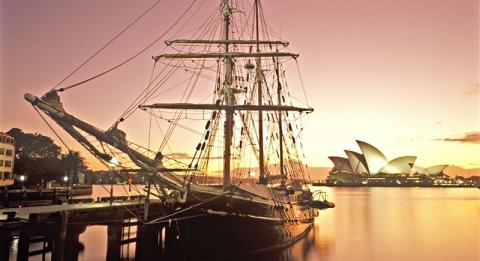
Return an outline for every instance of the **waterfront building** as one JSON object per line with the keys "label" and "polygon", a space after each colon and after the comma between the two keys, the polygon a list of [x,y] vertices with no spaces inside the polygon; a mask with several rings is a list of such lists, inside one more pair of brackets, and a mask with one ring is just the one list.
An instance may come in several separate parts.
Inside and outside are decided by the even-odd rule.
{"label": "waterfront building", "polygon": [[403,156],[388,160],[386,156],[377,148],[367,142],[356,140],[357,143],[362,153],[354,152],[356,151],[345,150],[346,157],[330,156],[329,158],[333,163],[334,165],[330,173],[343,172],[343,173],[372,176],[377,175],[408,175],[413,172],[419,175],[437,176],[443,174],[443,170],[449,165],[438,165],[425,168],[415,165],[417,157],[415,156]]}
{"label": "waterfront building", "polygon": [[15,155],[15,143],[14,138],[6,133],[0,132],[0,186],[6,186],[14,184],[13,176],[13,172]]}
{"label": "waterfront building", "polygon": [[326,183],[339,184],[337,183],[360,185],[380,185],[397,186],[417,184],[425,184],[423,185],[433,184],[435,178],[444,176],[443,170],[449,165],[438,165],[425,168],[415,165],[417,156],[402,156],[390,160],[377,148],[366,142],[357,140],[361,153],[349,150],[345,150],[346,157],[330,156],[329,158],[334,164]]}

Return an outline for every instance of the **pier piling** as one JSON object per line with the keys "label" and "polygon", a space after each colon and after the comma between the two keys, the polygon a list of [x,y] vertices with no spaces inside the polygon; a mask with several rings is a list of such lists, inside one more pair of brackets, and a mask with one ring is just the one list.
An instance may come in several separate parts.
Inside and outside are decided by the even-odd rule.
{"label": "pier piling", "polygon": [[68,212],[58,212],[58,230],[56,231],[56,235],[53,241],[53,247],[52,260],[57,261],[62,261],[64,260],[65,248],[65,242],[67,233],[68,217]]}
{"label": "pier piling", "polygon": [[11,234],[9,229],[5,228],[7,227],[0,226],[0,260],[7,260],[9,259],[10,241]]}
{"label": "pier piling", "polygon": [[30,224],[26,224],[21,228],[18,243],[17,261],[28,261],[29,252],[30,238],[33,229]]}
{"label": "pier piling", "polygon": [[[162,255],[162,225],[158,224],[146,224],[142,221],[144,206],[143,198],[139,197],[132,200],[120,199],[113,201],[89,202],[78,204],[67,204],[4,209],[7,219],[0,221],[0,260],[9,260],[13,238],[18,237],[16,260],[27,260],[34,255],[44,259],[46,253],[51,252],[51,260],[57,261],[70,260],[77,260],[79,252],[83,250],[83,245],[79,242],[80,234],[84,232],[87,226],[92,226],[96,225],[107,226],[107,260],[122,260],[122,246],[136,242],[135,260],[146,260],[159,259]],[[159,200],[149,200],[148,220],[152,220],[168,212],[168,208]],[[137,237],[130,238],[130,232],[126,235],[127,239],[123,237],[124,227],[129,231],[131,226],[137,226]],[[41,245],[31,252],[29,249],[32,243]],[[15,213],[16,215],[7,215],[7,213]],[[136,213],[135,209],[140,210]]]}
{"label": "pier piling", "polygon": [[123,227],[122,228],[122,223],[117,221],[118,222],[112,222],[112,223],[108,225],[107,232],[108,236],[107,245],[107,255],[106,260],[111,261],[116,261],[120,260],[121,248],[122,231]]}

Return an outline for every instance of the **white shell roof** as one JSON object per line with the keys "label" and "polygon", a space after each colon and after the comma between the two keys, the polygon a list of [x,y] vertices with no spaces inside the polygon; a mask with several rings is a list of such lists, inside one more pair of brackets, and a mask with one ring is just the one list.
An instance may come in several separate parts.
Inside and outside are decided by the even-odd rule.
{"label": "white shell roof", "polygon": [[345,152],[348,158],[349,162],[354,174],[359,174],[364,173],[368,174],[369,172],[366,163],[365,159],[362,154],[353,151],[345,150]]}
{"label": "white shell roof", "polygon": [[402,156],[404,157],[399,157],[392,160],[387,163],[380,171],[381,173],[390,174],[408,174],[410,173],[415,162],[417,157],[415,156]]}
{"label": "white shell roof", "polygon": [[436,165],[429,167],[425,168],[418,166],[413,167],[418,174],[431,175],[437,175],[441,174],[444,169],[448,167],[448,165]]}
{"label": "white shell roof", "polygon": [[366,160],[369,172],[372,175],[378,174],[383,167],[388,163],[388,161],[384,154],[374,146],[362,141],[356,140],[358,141],[356,141],[360,148]]}
{"label": "white shell roof", "polygon": [[327,157],[334,163],[334,170],[339,171],[345,171],[352,172],[349,161],[347,158],[334,156],[329,156],[331,157]]}

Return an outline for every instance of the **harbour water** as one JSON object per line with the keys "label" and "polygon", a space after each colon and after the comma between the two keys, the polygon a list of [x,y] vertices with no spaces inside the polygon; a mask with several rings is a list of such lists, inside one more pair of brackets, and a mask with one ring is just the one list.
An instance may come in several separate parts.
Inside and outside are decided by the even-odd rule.
{"label": "harbour water", "polygon": [[[313,190],[321,189],[326,191],[330,200],[336,203],[336,208],[321,211],[313,229],[304,240],[287,249],[275,253],[261,252],[247,256],[236,256],[242,260],[370,260],[451,260],[474,261],[480,260],[480,190],[475,188],[370,188],[312,187]],[[80,242],[84,245],[84,249],[79,255],[79,260],[105,260],[107,240],[107,227],[91,226],[80,237]],[[134,260],[135,243],[122,246],[122,256],[127,260]],[[108,196],[109,185],[103,187],[96,184],[92,197]],[[115,195],[128,193],[128,186],[114,185]],[[204,240],[208,240],[207,234]]]}
{"label": "harbour water", "polygon": [[315,240],[313,251],[318,258],[313,260],[434,260],[458,260],[469,261],[480,260],[480,190],[475,188],[321,188],[327,191],[331,198],[337,204],[334,210],[323,211],[316,221]]}

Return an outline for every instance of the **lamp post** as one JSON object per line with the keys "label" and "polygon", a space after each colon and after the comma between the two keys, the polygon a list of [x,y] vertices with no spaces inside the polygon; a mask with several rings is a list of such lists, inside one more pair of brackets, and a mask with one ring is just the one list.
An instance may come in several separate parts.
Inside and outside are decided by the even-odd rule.
{"label": "lamp post", "polygon": [[26,197],[25,189],[24,185],[25,177],[24,175],[21,175],[19,178],[21,182],[22,196],[25,197]]}
{"label": "lamp post", "polygon": [[65,183],[66,186],[68,181],[68,176],[64,176],[63,179]]}
{"label": "lamp post", "polygon": [[25,188],[25,175],[20,175],[20,182],[22,182],[22,197],[25,197],[23,198],[27,197],[27,194]]}

